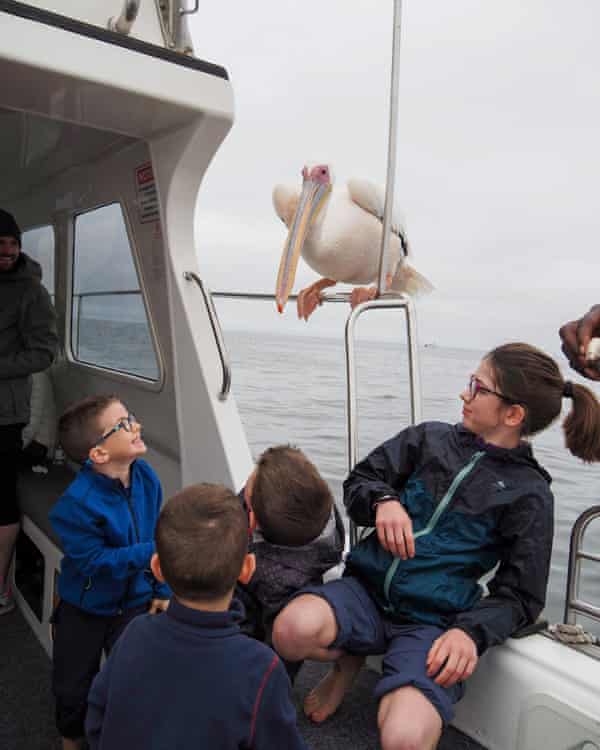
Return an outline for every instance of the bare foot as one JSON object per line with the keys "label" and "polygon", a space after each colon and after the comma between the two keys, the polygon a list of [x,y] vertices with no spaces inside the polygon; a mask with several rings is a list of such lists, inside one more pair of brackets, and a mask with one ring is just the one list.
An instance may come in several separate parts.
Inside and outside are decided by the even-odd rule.
{"label": "bare foot", "polygon": [[364,657],[355,655],[345,654],[335,663],[330,671],[306,697],[304,703],[304,714],[315,723],[321,723],[335,713],[341,704],[345,694],[351,685],[364,662]]}

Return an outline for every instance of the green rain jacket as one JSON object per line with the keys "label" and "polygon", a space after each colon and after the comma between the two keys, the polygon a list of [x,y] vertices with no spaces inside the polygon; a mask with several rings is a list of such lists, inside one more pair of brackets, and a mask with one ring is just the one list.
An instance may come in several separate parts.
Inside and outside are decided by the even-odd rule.
{"label": "green rain jacket", "polygon": [[41,282],[41,266],[22,252],[13,270],[0,273],[0,426],[29,422],[30,417],[31,375],[50,366],[56,353],[58,341],[56,323],[56,315],[48,293]]}

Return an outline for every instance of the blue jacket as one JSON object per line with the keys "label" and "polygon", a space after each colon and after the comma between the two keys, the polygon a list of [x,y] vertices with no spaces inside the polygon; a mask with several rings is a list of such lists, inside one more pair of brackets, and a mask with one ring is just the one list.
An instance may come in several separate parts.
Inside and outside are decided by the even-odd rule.
{"label": "blue jacket", "polygon": [[[344,484],[344,500],[350,516],[359,526],[375,526],[374,503],[383,496],[396,496],[412,519],[416,556],[403,561],[382,548],[375,533],[357,545],[347,559],[346,572],[361,579],[381,608],[393,619],[461,628],[472,637],[481,653],[535,620],[544,607],[553,536],[553,498],[549,486],[551,478],[536,461],[527,442],[511,450],[487,444],[462,426],[430,422],[406,429],[376,449],[353,470]],[[479,578],[500,564],[488,586],[490,595],[483,598]]]}
{"label": "blue jacket", "polygon": [[162,501],[161,485],[154,471],[145,461],[138,459],[131,466],[130,487],[127,491],[119,481],[95,472],[90,462],[86,462],[74,480],[49,514],[50,521],[61,541],[64,553],[59,580],[59,593],[62,599],[90,613],[101,615],[114,615],[125,609],[142,605],[154,598],[170,598],[170,589],[164,584],[159,584],[149,569],[150,559],[154,551],[154,532]]}
{"label": "blue jacket", "polygon": [[205,612],[189,609],[173,599],[164,614],[139,616],[129,624],[114,647],[105,665],[93,682],[89,695],[86,731],[91,750],[167,750],[194,748],[210,750],[307,750],[296,726],[296,712],[290,698],[290,683],[284,668],[275,653],[265,645],[240,633],[233,612]]}

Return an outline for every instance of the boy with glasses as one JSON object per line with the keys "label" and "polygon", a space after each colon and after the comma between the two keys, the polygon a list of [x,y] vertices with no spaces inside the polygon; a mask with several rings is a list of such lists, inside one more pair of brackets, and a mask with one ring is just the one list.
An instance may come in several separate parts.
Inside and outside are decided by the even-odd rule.
{"label": "boy with glasses", "polygon": [[155,550],[154,532],[162,502],[162,489],[157,476],[147,463],[140,458],[147,450],[141,436],[141,425],[115,395],[91,396],[70,406],[59,421],[59,440],[68,456],[83,465],[78,475],[51,511],[50,520],[62,543],[64,553],[58,585],[61,600],[52,618],[55,626],[53,675],[57,726],[62,737],[64,750],[75,750],[82,747],[89,686],[99,669],[102,652],[108,653],[129,621],[143,612],[153,613],[166,609],[170,592],[166,584],[158,582],[150,570],[150,561]]}

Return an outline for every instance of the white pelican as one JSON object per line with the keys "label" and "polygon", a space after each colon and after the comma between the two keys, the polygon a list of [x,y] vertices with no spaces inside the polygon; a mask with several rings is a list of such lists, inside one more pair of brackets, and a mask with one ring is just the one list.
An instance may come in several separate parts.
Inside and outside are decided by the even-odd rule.
{"label": "white pelican", "polygon": [[[314,166],[305,166],[302,171],[303,183],[301,191],[293,187],[278,185],[273,190],[273,201],[276,212],[289,229],[289,233],[279,267],[276,291],[277,309],[282,312],[293,286],[300,253],[310,267],[323,277],[298,294],[298,317],[306,320],[321,301],[321,290],[340,282],[352,284],[367,284],[378,279],[384,199],[383,190],[367,180],[350,179],[344,188],[332,191],[333,179],[330,167],[324,163]],[[412,294],[431,290],[433,285],[404,261],[409,255],[408,241],[399,216],[393,215],[388,254],[388,268],[386,289]],[[350,301],[353,306],[377,295],[377,289],[360,287],[353,290]]]}

